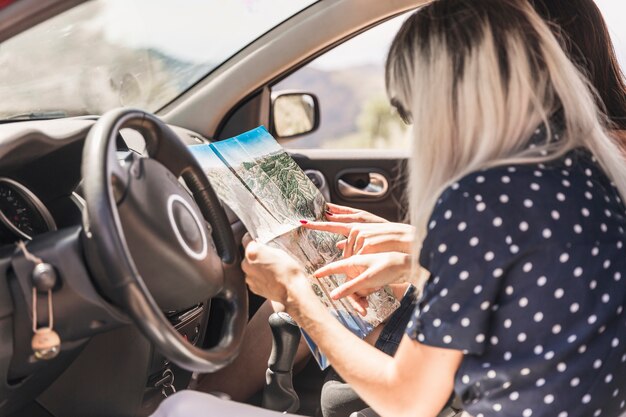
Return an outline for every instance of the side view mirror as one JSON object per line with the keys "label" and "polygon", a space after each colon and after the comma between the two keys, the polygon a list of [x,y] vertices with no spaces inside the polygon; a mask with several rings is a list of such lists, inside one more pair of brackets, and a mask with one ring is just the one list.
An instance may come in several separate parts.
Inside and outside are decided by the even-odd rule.
{"label": "side view mirror", "polygon": [[271,104],[271,133],[278,139],[287,139],[292,138],[313,132],[318,128],[320,120],[319,104],[316,96],[310,93],[306,93],[294,91],[280,91],[272,93]]}

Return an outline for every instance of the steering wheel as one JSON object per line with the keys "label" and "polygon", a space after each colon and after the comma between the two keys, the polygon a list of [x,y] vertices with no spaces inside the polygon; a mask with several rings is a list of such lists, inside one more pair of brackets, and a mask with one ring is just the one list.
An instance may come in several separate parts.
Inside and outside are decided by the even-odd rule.
{"label": "steering wheel", "polygon": [[[85,255],[97,285],[103,294],[130,317],[150,342],[166,357],[184,369],[201,372],[213,372],[230,363],[238,353],[247,321],[247,291],[239,265],[238,249],[227,217],[206,176],[195,158],[174,132],[154,115],[136,109],[117,109],[104,114],[90,130],[83,151],[82,173],[86,211],[84,218]],[[196,305],[211,298],[224,300],[226,313],[221,338],[216,346],[207,350],[196,347],[180,335],[168,321],[163,311],[179,311]],[[116,140],[122,128],[131,128],[142,134],[146,141],[148,158],[132,154],[120,161],[116,147]]]}

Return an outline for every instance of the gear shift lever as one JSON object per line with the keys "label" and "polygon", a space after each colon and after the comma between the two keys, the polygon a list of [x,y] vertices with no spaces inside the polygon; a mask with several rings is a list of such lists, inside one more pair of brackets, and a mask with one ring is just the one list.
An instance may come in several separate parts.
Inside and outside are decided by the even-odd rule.
{"label": "gear shift lever", "polygon": [[263,394],[263,408],[284,412],[294,412],[299,409],[300,403],[298,396],[293,387],[293,366],[301,335],[299,327],[288,314],[281,312],[271,314],[268,321],[272,332],[273,343],[266,373],[266,383]]}

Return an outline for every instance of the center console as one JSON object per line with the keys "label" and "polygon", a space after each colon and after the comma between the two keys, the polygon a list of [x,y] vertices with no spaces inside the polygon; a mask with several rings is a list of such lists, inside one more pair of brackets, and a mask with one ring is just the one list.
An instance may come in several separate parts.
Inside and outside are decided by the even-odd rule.
{"label": "center console", "polygon": [[[149,372],[143,398],[142,409],[141,415],[149,415],[158,405],[164,398],[178,391],[188,387],[193,376],[191,372],[181,369],[155,350],[152,355]],[[168,314],[168,319],[184,339],[197,346],[204,337],[204,329],[206,329],[206,323],[208,308],[208,303],[198,305],[183,311]]]}

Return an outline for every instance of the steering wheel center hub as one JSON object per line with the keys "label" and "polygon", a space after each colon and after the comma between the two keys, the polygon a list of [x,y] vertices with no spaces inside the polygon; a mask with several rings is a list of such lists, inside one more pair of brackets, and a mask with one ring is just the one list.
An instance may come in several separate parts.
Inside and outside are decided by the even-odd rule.
{"label": "steering wheel center hub", "polygon": [[179,195],[174,194],[168,198],[167,207],[167,211],[170,224],[179,243],[187,255],[199,261],[203,260],[207,257],[208,247],[207,238],[202,223],[188,202]]}

